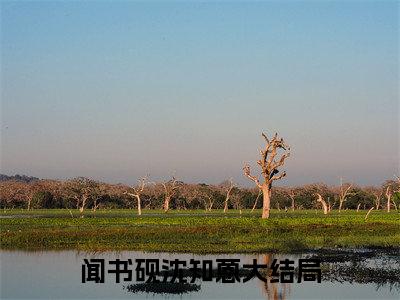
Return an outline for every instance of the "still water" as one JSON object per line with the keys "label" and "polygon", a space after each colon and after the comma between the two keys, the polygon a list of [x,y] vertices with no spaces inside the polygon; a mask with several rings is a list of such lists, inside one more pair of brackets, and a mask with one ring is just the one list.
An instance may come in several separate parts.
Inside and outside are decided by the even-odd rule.
{"label": "still water", "polygon": [[[244,283],[241,276],[240,282],[230,283],[225,283],[213,281],[203,281],[199,278],[192,284],[187,284],[184,289],[179,291],[173,287],[163,293],[158,289],[135,283],[135,259],[160,259],[160,268],[164,259],[170,261],[177,259],[188,262],[192,259],[203,261],[211,259],[216,267],[216,259],[240,259],[240,265],[252,263],[255,258],[259,264],[270,264],[274,259],[281,260],[287,259],[294,260],[296,267],[299,258],[310,257],[311,253],[299,255],[278,255],[274,254],[254,255],[233,254],[229,255],[207,255],[156,253],[149,253],[132,251],[93,253],[70,251],[55,251],[35,252],[13,251],[0,251],[1,257],[1,299],[76,299],[98,298],[109,299],[399,299],[400,291],[398,278],[396,274],[400,273],[399,255],[362,255],[357,259],[350,259],[346,256],[336,257],[329,256],[326,262],[321,255],[323,273],[322,282],[305,282],[297,283],[296,277],[293,283],[265,283],[256,277]],[[104,283],[87,282],[82,284],[82,267],[84,259],[105,259],[105,269]],[[115,274],[107,274],[108,262],[117,258],[123,260],[132,259],[133,281],[124,283],[122,275],[120,283],[115,283]],[[332,267],[327,273],[328,265]]]}

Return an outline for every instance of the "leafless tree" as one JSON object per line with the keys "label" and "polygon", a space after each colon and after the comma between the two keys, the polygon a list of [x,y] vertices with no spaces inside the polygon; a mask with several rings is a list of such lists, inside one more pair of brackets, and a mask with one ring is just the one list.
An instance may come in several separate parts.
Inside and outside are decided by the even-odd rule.
{"label": "leafless tree", "polygon": [[[393,198],[393,200],[392,200],[396,210],[397,212],[397,206],[395,200],[395,198],[399,198],[400,196],[400,177],[396,175],[395,176],[395,177],[397,181],[397,191],[394,187],[395,193],[394,191],[395,195]],[[400,204],[399,205],[400,207]]]}
{"label": "leafless tree", "polygon": [[169,210],[170,201],[175,194],[179,186],[177,185],[177,181],[175,177],[172,177],[172,179],[166,182],[163,182],[162,184],[164,188],[165,195],[164,202],[163,206],[164,212],[168,212]]}
{"label": "leafless tree", "polygon": [[379,211],[380,207],[381,198],[383,194],[383,188],[379,188],[374,186],[367,186],[369,187],[365,187],[364,190],[367,194],[371,195],[374,199],[373,202],[374,200],[375,209]]}
{"label": "leafless tree", "polygon": [[[250,165],[245,164],[243,169],[244,175],[254,182],[258,188],[262,191],[263,195],[263,203],[262,218],[269,218],[270,212],[271,190],[273,181],[278,180],[286,176],[286,172],[279,173],[278,168],[284,165],[285,159],[289,157],[290,153],[289,154],[290,147],[286,144],[284,142],[282,138],[278,138],[277,132],[270,141],[263,132],[262,135],[266,141],[266,145],[264,150],[260,150],[261,159],[257,161],[258,165],[261,167],[261,171],[263,178],[263,182],[260,182],[258,177],[251,175]],[[278,154],[279,149],[285,151],[278,160],[275,159]]]}
{"label": "leafless tree", "polygon": [[321,194],[318,193],[316,194],[318,198],[317,201],[318,202],[322,204],[323,211],[325,215],[328,214],[328,206],[326,202],[321,195]]}
{"label": "leafless tree", "polygon": [[141,196],[144,191],[146,185],[149,184],[147,175],[146,177],[140,178],[138,181],[138,186],[134,187],[131,187],[132,192],[130,192],[126,191],[125,193],[130,196],[136,198],[137,202],[138,213],[139,217],[142,213],[141,204]]}
{"label": "leafless tree", "polygon": [[211,212],[214,202],[214,200],[211,195],[207,194],[205,194],[203,199],[205,206],[205,211]]}
{"label": "leafless tree", "polygon": [[231,196],[231,201],[234,209],[239,210],[239,213],[242,214],[242,195],[241,195],[238,193],[233,193],[232,198]]}
{"label": "leafless tree", "polygon": [[255,201],[251,211],[252,212],[255,210],[258,200],[262,193],[262,190],[259,190],[258,194]]}
{"label": "leafless tree", "polygon": [[9,208],[13,209],[17,201],[20,202],[26,202],[29,198],[30,193],[29,191],[29,187],[27,183],[11,180],[7,181],[4,181],[0,182],[0,198],[4,206],[4,208]]}
{"label": "leafless tree", "polygon": [[197,199],[197,201],[205,203],[204,204],[204,208],[206,212],[211,212],[214,204],[215,200],[213,192],[213,186],[203,185],[205,184],[199,184],[201,185],[196,185],[192,191],[191,190],[191,195],[187,198],[192,199]]}
{"label": "leafless tree", "polygon": [[180,209],[184,209],[185,210],[187,209],[186,205],[191,205],[193,202],[194,201],[198,200],[198,195],[199,193],[197,188],[195,184],[185,184],[183,185],[182,185],[179,191],[180,191],[180,196],[181,196],[185,199],[182,202]]}
{"label": "leafless tree", "polygon": [[392,195],[391,187],[389,184],[386,189],[385,193],[387,200],[387,212],[390,212],[391,201]]}
{"label": "leafless tree", "polygon": [[350,195],[350,191],[352,187],[352,184],[345,184],[344,186],[343,181],[341,177],[340,181],[339,198],[339,212],[342,210],[344,202],[348,199],[345,198]]}
{"label": "leafless tree", "polygon": [[20,196],[19,200],[25,201],[27,206],[27,210],[32,210],[32,201],[35,195],[39,192],[44,190],[45,186],[45,181],[39,180],[36,181],[33,181],[28,183],[20,182],[15,182],[14,185],[17,189],[18,193],[16,194]]}
{"label": "leafless tree", "polygon": [[234,184],[232,178],[231,178],[226,186],[223,186],[223,187],[225,190],[226,194],[224,204],[224,213],[226,213],[228,209],[228,203],[230,199],[232,190],[234,188]]}
{"label": "leafless tree", "polygon": [[375,198],[375,203],[376,209],[377,211],[380,207],[380,201],[383,193],[382,189],[378,189],[375,188],[371,189],[371,191]]}
{"label": "leafless tree", "polygon": [[288,194],[291,200],[291,208],[293,212],[295,209],[295,199],[296,193],[294,188],[290,188],[288,192]]}
{"label": "leafless tree", "polygon": [[371,212],[374,208],[374,206],[372,206],[368,211],[365,217],[365,219],[366,221],[368,217]]}
{"label": "leafless tree", "polygon": [[334,197],[334,201],[331,205],[330,199],[328,196],[327,200],[328,204],[328,212],[331,212],[334,207],[336,203],[336,197]]}
{"label": "leafless tree", "polygon": [[383,185],[383,190],[385,191],[385,195],[387,200],[386,204],[386,208],[387,212],[390,212],[392,202],[394,207],[397,211],[397,205],[395,201],[395,199],[399,197],[400,195],[400,181],[398,177],[397,176],[396,180],[386,180],[386,181]]}
{"label": "leafless tree", "polygon": [[42,190],[42,185],[40,181],[36,181],[28,184],[29,188],[27,198],[27,210],[31,210],[32,206],[31,205],[34,195],[38,192]]}
{"label": "leafless tree", "polygon": [[74,179],[70,180],[65,183],[65,188],[63,189],[64,195],[68,198],[73,198],[76,202],[76,207],[79,211],[83,218],[83,213],[90,199],[94,200],[100,196],[99,189],[99,185],[96,181],[83,177],[79,177]]}

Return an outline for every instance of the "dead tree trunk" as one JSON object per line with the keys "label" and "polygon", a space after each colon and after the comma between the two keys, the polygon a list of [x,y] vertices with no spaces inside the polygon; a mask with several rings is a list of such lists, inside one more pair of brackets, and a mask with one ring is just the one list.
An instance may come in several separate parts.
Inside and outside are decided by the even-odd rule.
{"label": "dead tree trunk", "polygon": [[255,209],[259,198],[262,193],[262,190],[259,190],[259,192],[257,196],[252,209],[251,211],[252,213]]}
{"label": "dead tree trunk", "polygon": [[317,194],[318,197],[317,202],[320,202],[322,204],[323,212],[325,215],[328,214],[328,208],[327,203],[323,200],[322,196],[318,193]]}
{"label": "dead tree trunk", "polygon": [[[262,135],[266,142],[265,149],[260,151],[261,159],[256,162],[261,168],[261,173],[263,177],[263,182],[261,183],[258,177],[251,175],[250,165],[246,164],[243,169],[244,175],[254,182],[258,188],[262,191],[263,195],[263,205],[262,218],[269,218],[270,213],[271,190],[273,181],[278,180],[286,176],[286,172],[279,173],[278,168],[284,165],[285,159],[289,157],[290,153],[289,154],[290,147],[284,143],[283,138],[279,138],[276,133],[270,141],[263,132]],[[279,160],[275,160],[279,150],[287,151],[282,154]]]}
{"label": "dead tree trunk", "polygon": [[214,205],[214,200],[210,199],[209,208],[208,206],[208,211],[211,212],[212,211],[213,203]]}
{"label": "dead tree trunk", "polygon": [[164,212],[168,212],[170,207],[170,202],[176,191],[178,187],[176,184],[176,180],[175,177],[172,177],[172,179],[170,181],[162,183],[163,187],[164,187],[165,195],[163,207]]}
{"label": "dead tree trunk", "polygon": [[268,185],[263,185],[262,188],[263,199],[263,203],[262,218],[269,218],[270,214],[270,196],[271,194]]}
{"label": "dead tree trunk", "polygon": [[231,192],[234,187],[233,181],[231,178],[229,182],[230,183],[226,191],[226,197],[224,203],[224,213],[226,213],[228,209],[228,202],[230,198]]}
{"label": "dead tree trunk", "polygon": [[334,201],[332,205],[330,202],[329,196],[328,198],[328,212],[331,212],[333,209],[337,201],[336,197],[334,197]]}
{"label": "dead tree trunk", "polygon": [[167,196],[165,196],[163,207],[164,212],[168,212],[169,211],[169,207],[171,199],[171,197]]}
{"label": "dead tree trunk", "polygon": [[29,197],[28,200],[28,205],[27,210],[29,211],[31,208],[32,197]]}
{"label": "dead tree trunk", "polygon": [[372,206],[368,211],[365,217],[365,219],[366,221],[368,217],[371,212],[374,208],[374,206]]}
{"label": "dead tree trunk", "polygon": [[351,183],[347,188],[344,188],[343,183],[342,177],[340,180],[340,184],[339,201],[339,212],[341,212],[341,210],[343,207],[344,202],[348,199],[345,198],[349,195],[349,192],[352,187]]}
{"label": "dead tree trunk", "polygon": [[387,212],[390,212],[390,208],[391,202],[392,193],[390,189],[390,186],[388,186],[386,190],[386,193],[385,194],[387,198]]}
{"label": "dead tree trunk", "polygon": [[97,198],[99,197],[95,195],[94,197],[92,211],[95,212],[96,212],[100,205],[100,203],[98,203],[99,198]]}
{"label": "dead tree trunk", "polygon": [[87,199],[88,201],[88,196],[87,194],[83,194],[81,198],[81,204],[79,208],[79,210],[81,218],[85,217],[84,216],[83,213],[86,205]]}
{"label": "dead tree trunk", "polygon": [[141,205],[141,201],[140,194],[128,193],[126,194],[132,197],[136,198],[137,202],[138,215],[140,216],[142,214]]}
{"label": "dead tree trunk", "polygon": [[78,211],[80,204],[80,197],[75,197],[77,205],[76,203],[76,208]]}
{"label": "dead tree trunk", "polygon": [[382,191],[380,192],[378,192],[374,193],[375,199],[376,210],[378,210],[380,206],[380,200],[382,195]]}
{"label": "dead tree trunk", "polygon": [[362,203],[358,203],[357,207],[357,211],[358,213],[361,205],[361,204]]}
{"label": "dead tree trunk", "polygon": [[141,201],[140,197],[137,197],[137,201],[138,211],[138,215],[141,215],[142,214],[141,205]]}
{"label": "dead tree trunk", "polygon": [[[396,194],[400,194],[400,178],[399,176],[395,176],[397,180],[399,185],[398,186],[398,190],[397,190]],[[398,206],[396,205],[395,198],[396,198],[398,197],[393,197],[392,201],[395,208],[397,212],[398,209]]]}
{"label": "dead tree trunk", "polygon": [[124,193],[134,198],[136,198],[137,202],[138,215],[140,216],[142,214],[141,203],[141,196],[144,191],[145,187],[149,182],[148,181],[148,177],[144,177],[140,179],[139,178],[139,183],[138,187],[132,187],[133,193],[127,192]]}

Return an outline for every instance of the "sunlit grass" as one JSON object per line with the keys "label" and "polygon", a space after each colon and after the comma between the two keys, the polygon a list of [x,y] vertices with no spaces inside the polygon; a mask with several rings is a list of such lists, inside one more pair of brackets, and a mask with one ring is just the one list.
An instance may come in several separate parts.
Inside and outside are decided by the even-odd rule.
{"label": "sunlit grass", "polygon": [[[220,210],[205,212],[200,210],[190,211],[171,211],[166,214],[162,211],[144,210],[143,215],[138,217],[135,210],[102,210],[85,212],[85,217],[81,218],[78,211],[59,210],[11,210],[1,212],[0,226],[1,249],[24,249],[28,250],[71,249],[100,251],[105,250],[135,250],[206,253],[259,252],[271,251],[284,252],[291,252],[314,248],[329,247],[400,247],[400,214],[396,212],[373,211],[365,222],[365,211],[350,211],[334,212],[326,216],[319,211],[311,210],[293,211],[272,211],[270,220],[260,219],[261,211],[244,210],[241,215],[237,210],[230,210],[226,215]],[[9,218],[4,216],[14,216]]]}

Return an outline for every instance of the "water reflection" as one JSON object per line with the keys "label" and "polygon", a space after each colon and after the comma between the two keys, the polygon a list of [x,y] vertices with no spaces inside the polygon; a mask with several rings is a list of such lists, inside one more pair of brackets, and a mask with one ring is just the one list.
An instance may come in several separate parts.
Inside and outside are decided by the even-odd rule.
{"label": "water reflection", "polygon": [[[203,255],[135,252],[131,251],[116,252],[94,253],[71,251],[26,252],[18,251],[0,251],[1,257],[1,298],[35,298],[46,299],[67,298],[84,299],[88,298],[139,299],[150,296],[155,299],[180,299],[188,297],[192,299],[218,299],[222,298],[239,299],[311,299],[328,298],[375,299],[390,298],[397,299],[400,291],[400,257],[396,249],[392,251],[369,250],[361,251],[319,251],[293,255],[274,254],[252,255],[235,254],[229,255]],[[307,282],[297,283],[297,278],[291,283],[271,282],[272,275],[270,270],[264,271],[261,275],[266,278],[267,283],[255,278],[244,283],[243,280],[252,269],[239,269],[240,282],[232,283],[223,283],[214,281],[203,281],[199,279],[191,282],[189,273],[183,273],[187,283],[159,284],[147,284],[143,282],[122,282],[117,285],[111,276],[103,285],[92,282],[81,284],[81,268],[84,258],[102,258],[108,261],[118,259],[145,259],[152,258],[173,260],[177,258],[188,261],[191,259],[216,261],[221,258],[231,258],[240,259],[240,265],[251,264],[254,258],[258,263],[270,266],[275,259],[279,261],[287,258],[295,261],[296,267],[298,258],[319,257],[322,261],[322,283],[313,283]],[[214,264],[212,275],[217,277],[217,271]]]}
{"label": "water reflection", "polygon": [[[271,272],[267,272],[266,276],[267,280],[266,282],[260,282],[262,292],[265,297],[265,299],[274,300],[287,299],[287,298],[290,294],[290,287],[288,283],[272,282],[271,281],[272,277],[271,276]],[[277,259],[272,255],[274,254],[265,254],[260,256],[263,263],[269,266],[271,265],[274,259]]]}

